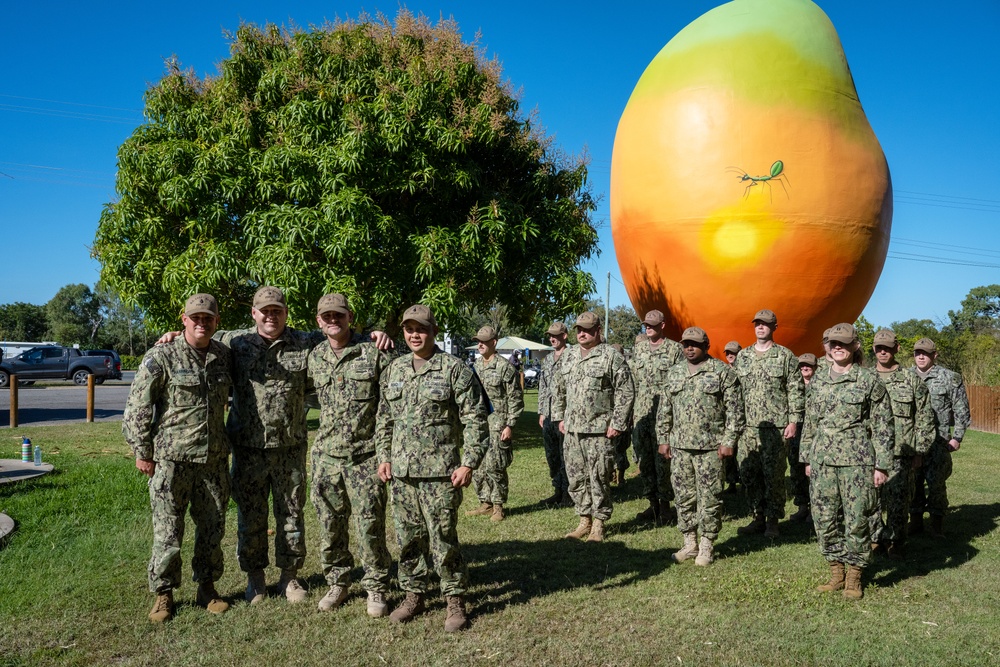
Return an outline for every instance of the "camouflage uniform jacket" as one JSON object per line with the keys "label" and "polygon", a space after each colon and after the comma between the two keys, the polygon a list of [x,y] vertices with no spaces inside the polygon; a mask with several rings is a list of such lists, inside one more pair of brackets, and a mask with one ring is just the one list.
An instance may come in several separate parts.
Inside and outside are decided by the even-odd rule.
{"label": "camouflage uniform jacket", "polygon": [[681,344],[667,338],[654,348],[647,339],[636,343],[633,357],[629,363],[635,387],[634,421],[637,422],[649,415],[655,424],[661,387],[660,382],[669,368],[684,359]]}
{"label": "camouflage uniform jacket", "polygon": [[800,446],[800,461],[811,465],[844,466],[871,466],[884,471],[891,469],[894,444],[894,423],[890,399],[884,385],[873,371],[854,365],[848,372],[832,379],[829,369],[816,373],[810,382],[805,419]]}
{"label": "camouflage uniform jacket", "polygon": [[538,392],[538,413],[551,418],[557,379],[562,367],[566,355],[573,346],[567,346],[556,360],[554,352],[547,355],[541,363],[541,369]]}
{"label": "camouflage uniform jacket", "polygon": [[471,370],[460,359],[436,349],[432,357],[417,371],[412,368],[413,353],[394,359],[382,375],[380,400],[376,430],[376,448],[379,464],[391,463],[393,476],[419,478],[448,476],[459,466],[477,468],[490,444],[485,403]]}
{"label": "camouflage uniform jacket", "polygon": [[507,426],[513,429],[524,408],[519,373],[511,363],[496,353],[488,365],[481,357],[474,362],[474,369],[481,381],[494,410],[487,419],[491,430],[500,431]]}
{"label": "camouflage uniform jacket", "polygon": [[788,423],[802,423],[804,411],[804,383],[798,368],[798,359],[789,349],[777,344],[773,344],[764,354],[758,355],[752,344],[739,352],[733,366],[739,376],[745,405],[747,428],[773,427],[784,428]]}
{"label": "camouflage uniform jacket", "polygon": [[925,384],[912,373],[898,367],[886,375],[878,374],[890,397],[895,426],[895,442],[894,453],[897,457],[927,454],[935,437],[934,413],[931,406],[929,393]]}
{"label": "camouflage uniform jacket", "polygon": [[[931,405],[934,413],[938,437],[946,441],[952,438],[961,441],[970,423],[970,410],[967,395],[961,375],[938,365],[934,365],[928,371],[925,377],[921,378],[914,367],[908,370],[924,381],[930,394]],[[949,435],[949,429],[953,425],[953,435]]]}
{"label": "camouflage uniform jacket", "polygon": [[656,423],[657,443],[667,443],[673,448],[696,450],[714,450],[720,446],[735,447],[745,426],[743,398],[738,376],[734,370],[717,359],[708,358],[691,373],[686,359],[660,372],[658,381],[660,406]]}
{"label": "camouflage uniform jacket", "polygon": [[605,433],[610,426],[623,433],[629,426],[635,392],[631,373],[623,356],[607,344],[601,343],[591,348],[585,358],[579,345],[567,349],[563,354],[561,368],[557,377],[551,418],[552,422],[565,421],[565,432],[586,433]]}
{"label": "camouflage uniform jacket", "polygon": [[287,327],[281,336],[273,342],[267,341],[252,329],[216,333],[216,337],[232,349],[234,370],[234,399],[226,427],[235,444],[245,447],[264,449],[306,445],[307,439],[305,396],[308,355],[312,348],[324,339],[320,331],[304,332]]}
{"label": "camouflage uniform jacket", "polygon": [[212,458],[228,455],[229,445],[223,421],[232,381],[232,365],[230,351],[217,341],[211,341],[206,357],[191,347],[182,335],[170,343],[157,346],[148,351],[134,378],[123,416],[123,431],[126,441],[138,459],[203,463]]}
{"label": "camouflage uniform jacket", "polygon": [[338,357],[327,342],[317,345],[308,356],[308,388],[317,391],[320,409],[320,423],[313,446],[327,455],[344,458],[372,453],[376,450],[374,438],[380,391],[380,379],[390,360],[388,355],[379,351],[372,342],[358,342],[354,339],[342,352],[342,356]]}

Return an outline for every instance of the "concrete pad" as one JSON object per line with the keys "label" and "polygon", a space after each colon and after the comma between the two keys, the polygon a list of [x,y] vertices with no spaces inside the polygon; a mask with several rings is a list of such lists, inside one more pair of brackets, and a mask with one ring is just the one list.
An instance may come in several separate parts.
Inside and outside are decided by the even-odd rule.
{"label": "concrete pad", "polygon": [[14,521],[6,514],[0,513],[0,543],[1,545],[9,534],[14,531],[15,527]]}
{"label": "concrete pad", "polygon": [[53,465],[49,463],[44,463],[39,466],[35,466],[33,462],[23,462],[18,459],[0,459],[0,484],[12,483],[45,475],[53,470]]}

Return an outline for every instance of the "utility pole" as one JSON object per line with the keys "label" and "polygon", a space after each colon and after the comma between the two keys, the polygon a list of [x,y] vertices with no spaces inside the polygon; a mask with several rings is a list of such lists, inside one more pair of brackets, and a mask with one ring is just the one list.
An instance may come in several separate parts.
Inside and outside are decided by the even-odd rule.
{"label": "utility pole", "polygon": [[605,308],[605,314],[604,331],[605,343],[609,340],[610,333],[609,328],[610,297],[611,274],[609,271],[607,277],[606,297]]}

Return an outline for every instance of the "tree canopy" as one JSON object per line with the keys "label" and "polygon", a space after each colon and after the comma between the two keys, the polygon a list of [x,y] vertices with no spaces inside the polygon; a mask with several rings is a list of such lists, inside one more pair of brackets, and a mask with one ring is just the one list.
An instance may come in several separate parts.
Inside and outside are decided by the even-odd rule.
{"label": "tree canopy", "polygon": [[82,284],[70,284],[62,287],[44,307],[49,329],[48,335],[54,340],[64,345],[76,345],[87,346],[93,344],[103,320],[101,313],[101,301],[88,285]]}
{"label": "tree canopy", "polygon": [[265,283],[284,288],[294,322],[310,322],[317,297],[334,290],[347,294],[362,323],[380,321],[393,333],[404,308],[419,301],[432,306],[442,325],[462,324],[462,312],[502,304],[512,322],[528,324],[540,315],[556,318],[575,309],[595,285],[579,264],[598,251],[585,157],[567,157],[520,108],[496,60],[486,60],[475,43],[465,44],[454,21],[429,22],[402,9],[395,20],[361,18],[305,30],[243,24],[231,38],[231,54],[214,77],[199,78],[171,59],[164,77],[146,92],[145,121],[118,149],[117,200],[104,205],[92,253],[102,264],[101,280],[128,305],[142,307],[153,326],[174,325],[186,296],[204,290],[219,297],[224,326],[246,321],[254,290]]}

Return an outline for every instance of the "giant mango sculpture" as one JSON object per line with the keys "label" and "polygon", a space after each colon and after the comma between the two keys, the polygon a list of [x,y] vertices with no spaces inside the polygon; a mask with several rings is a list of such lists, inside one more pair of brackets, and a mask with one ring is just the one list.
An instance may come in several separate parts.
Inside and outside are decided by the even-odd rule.
{"label": "giant mango sculpture", "polygon": [[880,275],[888,247],[892,210],[891,183],[886,159],[861,106],[839,38],[826,13],[809,0],[735,0],[706,13],[679,32],[654,58],[636,85],[620,120],[613,151],[610,200],[613,236],[622,279],[639,315],[655,307],[667,314],[670,336],[676,339],[687,325],[706,328],[716,354],[730,338],[747,345],[754,339],[750,319],[763,307],[777,312],[779,323],[774,339],[799,353],[818,350],[823,330],[841,321],[854,321],[868,301]]}

